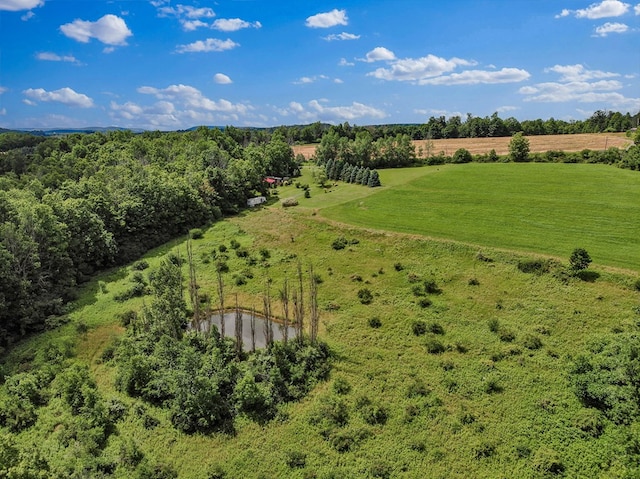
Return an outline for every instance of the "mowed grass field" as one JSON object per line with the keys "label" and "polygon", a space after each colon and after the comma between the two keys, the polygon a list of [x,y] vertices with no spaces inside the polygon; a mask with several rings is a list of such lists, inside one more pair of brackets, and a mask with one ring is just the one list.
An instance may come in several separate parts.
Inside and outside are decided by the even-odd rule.
{"label": "mowed grass field", "polygon": [[592,255],[594,263],[640,271],[640,174],[604,165],[527,163],[523,164],[484,164],[472,163],[464,165],[445,165],[396,170],[380,170],[383,188],[373,189],[341,183],[324,194],[319,191],[310,200],[300,199],[301,204],[316,208],[320,215],[333,220],[363,227],[459,241],[476,245],[549,255],[565,260],[577,246],[584,248]]}
{"label": "mowed grass field", "polygon": [[[624,148],[633,142],[623,133],[603,133],[601,134],[546,135],[527,137],[530,143],[531,152],[536,153],[552,150],[575,151],[580,151],[584,149],[603,150],[612,147]],[[447,155],[452,155],[458,148],[465,148],[473,154],[485,154],[495,149],[497,154],[502,155],[508,154],[508,147],[511,137],[501,137],[499,138],[474,138],[442,139],[432,140],[433,146],[431,153],[436,154],[443,152]],[[293,147],[295,154],[302,154],[309,159],[314,153],[317,145],[297,145]],[[418,140],[413,142],[416,147],[416,153],[422,147],[423,157],[427,150],[427,140]]]}

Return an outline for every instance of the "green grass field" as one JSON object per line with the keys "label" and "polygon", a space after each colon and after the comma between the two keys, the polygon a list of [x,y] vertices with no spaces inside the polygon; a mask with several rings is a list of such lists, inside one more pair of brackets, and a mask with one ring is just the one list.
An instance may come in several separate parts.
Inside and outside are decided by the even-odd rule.
{"label": "green grass field", "polygon": [[519,251],[529,251],[566,259],[575,247],[587,248],[595,263],[640,271],[640,178],[636,172],[601,165],[547,164],[536,163],[518,164],[473,164],[449,165],[411,169],[381,171],[383,188],[374,191],[342,183],[329,194],[317,193],[313,202],[301,203],[319,209],[321,215],[331,219],[363,227],[421,235]]}
{"label": "green grass field", "polygon": [[[638,330],[640,295],[634,288],[638,273],[599,267],[605,264],[638,270],[639,177],[636,172],[586,165],[468,165],[382,171],[383,189],[372,189],[340,183],[326,192],[313,186],[309,200],[294,186],[280,189],[280,197],[299,196],[300,206],[286,209],[274,203],[213,224],[193,246],[200,291],[216,296],[216,276],[211,252],[235,239],[255,258],[263,248],[270,251],[269,263],[251,265],[232,253],[224,280],[228,302],[237,295],[244,307],[261,306],[265,282],[270,278],[274,292],[295,275],[297,260],[320,276],[321,337],[337,355],[331,377],[300,402],[285,405],[276,418],[263,426],[241,417],[233,434],[187,435],[172,428],[167,411],[129,397],[114,388],[115,364],[100,360],[104,347],[123,333],[116,314],[132,309],[139,311],[149,297],[118,303],[113,296],[130,286],[133,269],[127,266],[98,277],[85,287],[65,326],[20,343],[5,359],[5,372],[30,370],[47,344],[66,342],[75,345],[75,361],[89,365],[104,398],[120,400],[127,409],[107,447],[116,452],[120,441],[131,441],[150,463],[170,465],[180,479],[239,478],[412,478],[624,478],[638,473],[627,457],[629,439],[640,435],[634,427],[618,426],[581,405],[571,387],[569,374],[576,357]],[[518,261],[545,253],[566,259],[575,245],[587,248],[600,275],[593,283],[553,274],[525,274],[517,268]],[[57,462],[70,459],[57,442],[57,410],[51,405],[41,408],[37,424],[14,438],[18,445],[38,444]],[[169,250],[185,255],[185,244],[178,240],[148,253],[150,274]],[[430,279],[442,289],[441,294],[417,295],[415,288]],[[336,407],[343,407],[348,420],[340,426],[327,421]],[[331,243],[339,236],[359,240],[336,252]],[[249,283],[236,287],[232,275],[250,269]],[[356,293],[364,287],[373,292],[372,304],[361,304]],[[416,320],[432,328],[423,335],[413,334]],[[370,420],[370,408],[384,411],[384,419]],[[144,424],[140,411],[157,420],[153,427]],[[589,432],[591,423],[603,426],[597,435]],[[290,457],[305,458],[292,467]],[[281,305],[274,301],[273,310],[280,315]],[[118,469],[114,477],[130,477]],[[381,326],[369,325],[374,317]]]}

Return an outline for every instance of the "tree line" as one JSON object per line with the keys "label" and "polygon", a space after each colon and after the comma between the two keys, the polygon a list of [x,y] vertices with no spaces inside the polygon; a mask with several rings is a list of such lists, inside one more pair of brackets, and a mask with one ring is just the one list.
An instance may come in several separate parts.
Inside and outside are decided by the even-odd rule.
{"label": "tree line", "polygon": [[59,137],[40,137],[12,132],[0,135],[0,347],[5,347],[17,338],[45,327],[50,320],[65,313],[65,304],[74,298],[76,285],[86,280],[97,271],[133,260],[149,249],[187,232],[192,228],[238,212],[251,196],[269,194],[264,176],[295,176],[298,172],[292,149],[281,136],[275,135],[266,144],[241,146],[227,133],[216,129],[199,128],[193,131],[165,133],[149,132],[136,135],[127,131],[70,135]]}
{"label": "tree line", "polygon": [[238,144],[247,145],[251,143],[260,144],[268,141],[273,134],[281,135],[290,145],[297,144],[319,143],[326,133],[333,132],[339,136],[354,140],[359,132],[368,131],[374,141],[383,138],[395,137],[399,135],[408,135],[411,140],[420,140],[458,138],[505,137],[521,132],[526,136],[587,133],[624,132],[637,126],[640,119],[640,113],[636,114],[597,110],[586,120],[563,120],[552,118],[520,121],[513,117],[501,118],[497,112],[485,117],[475,116],[468,112],[466,116],[455,115],[448,118],[443,115],[429,117],[425,122],[416,124],[397,124],[358,126],[346,122],[334,125],[318,122],[307,125],[282,126],[271,128],[248,128],[226,127],[225,130]]}

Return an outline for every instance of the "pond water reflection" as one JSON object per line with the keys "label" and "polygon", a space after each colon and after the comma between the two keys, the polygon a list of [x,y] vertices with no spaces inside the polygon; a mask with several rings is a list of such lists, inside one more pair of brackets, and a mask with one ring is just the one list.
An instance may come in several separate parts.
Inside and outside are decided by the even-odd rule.
{"label": "pond water reflection", "polygon": [[[243,350],[250,350],[252,347],[252,330],[251,326],[252,314],[245,312],[241,312],[242,322],[242,332]],[[253,318],[255,326],[254,330],[255,334],[255,348],[266,348],[266,329],[265,331],[266,320],[260,316],[254,315]],[[228,312],[224,314],[225,332],[225,337],[235,338],[236,312]],[[201,322],[200,328],[203,332],[209,326],[214,326],[221,332],[221,319],[219,314],[213,314],[208,321]],[[273,338],[274,342],[284,339],[285,326],[276,322],[272,322]],[[297,333],[294,327],[288,326],[288,338],[293,339]]]}

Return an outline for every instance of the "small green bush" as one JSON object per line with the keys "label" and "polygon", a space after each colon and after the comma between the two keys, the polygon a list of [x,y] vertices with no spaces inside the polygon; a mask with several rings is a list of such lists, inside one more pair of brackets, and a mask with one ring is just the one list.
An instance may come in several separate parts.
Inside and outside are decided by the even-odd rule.
{"label": "small green bush", "polygon": [[496,318],[491,318],[488,322],[489,330],[492,332],[496,333],[499,331],[500,327],[500,323],[498,319]]}
{"label": "small green bush", "polygon": [[543,344],[540,338],[534,335],[530,334],[529,334],[524,337],[523,342],[523,346],[528,349],[532,350],[536,350],[542,348]]}
{"label": "small green bush", "polygon": [[633,287],[636,291],[640,291],[640,278],[636,280],[633,286]]}
{"label": "small green bush", "polygon": [[404,268],[404,267],[401,263],[398,262],[394,264],[394,269],[399,272],[400,270],[401,272]]}
{"label": "small green bush", "polygon": [[368,322],[369,326],[375,329],[380,328],[382,325],[382,323],[379,317],[371,317]]}
{"label": "small green bush", "polygon": [[348,242],[346,238],[344,236],[340,236],[334,240],[331,245],[334,250],[339,250],[343,249],[347,246]]}
{"label": "small green bush", "polygon": [[428,324],[427,328],[430,333],[440,335],[444,335],[445,333],[444,329],[440,324],[436,322],[433,322]]}
{"label": "small green bush", "polygon": [[498,336],[501,341],[506,342],[510,342],[515,341],[516,337],[515,333],[511,330],[506,328],[500,328],[498,332]]}
{"label": "small green bush", "polygon": [[333,391],[337,394],[341,395],[345,395],[349,393],[351,390],[351,386],[347,380],[341,377],[337,377],[339,378],[336,378],[333,384]]}
{"label": "small green bush", "polygon": [[478,279],[474,277],[475,278],[470,278],[468,281],[468,285],[471,286],[478,286],[480,284]]}
{"label": "small green bush", "polygon": [[142,271],[148,268],[149,266],[148,262],[145,260],[141,260],[136,262],[132,265],[132,268],[133,270]]}
{"label": "small green bush", "polygon": [[427,294],[438,294],[442,293],[442,291],[438,286],[435,280],[427,280],[425,281],[424,282],[424,289]]}
{"label": "small green bush", "polygon": [[545,260],[535,259],[527,259],[525,260],[520,260],[517,265],[517,267],[521,272],[525,273],[538,274],[538,275],[550,272],[550,262]]}
{"label": "small green bush", "polygon": [[204,234],[203,230],[199,228],[194,228],[189,231],[189,235],[191,239],[195,240],[203,238]]}
{"label": "small green bush", "polygon": [[429,307],[433,304],[431,300],[427,298],[420,298],[418,302],[418,304],[421,308],[425,308]]}
{"label": "small green bush", "polygon": [[421,320],[417,320],[412,323],[412,331],[414,335],[419,336],[426,334],[427,330],[427,326],[425,322]]}
{"label": "small green bush", "polygon": [[218,251],[222,253],[223,253],[227,251],[227,246],[223,244],[221,244],[220,246],[219,244]]}
{"label": "small green bush", "polygon": [[370,304],[373,300],[373,295],[369,289],[367,288],[363,288],[358,291],[357,295],[361,303],[366,305]]}
{"label": "small green bush", "polygon": [[444,345],[439,341],[435,339],[429,339],[426,343],[425,345],[428,353],[433,354],[439,354],[444,353],[446,349]]}
{"label": "small green bush", "polygon": [[289,468],[304,468],[306,464],[306,454],[302,452],[298,451],[290,451],[286,453],[286,460],[285,458],[286,463]]}
{"label": "small green bush", "polygon": [[557,452],[547,447],[542,447],[536,451],[533,458],[532,465],[535,470],[543,474],[563,474],[565,467]]}

